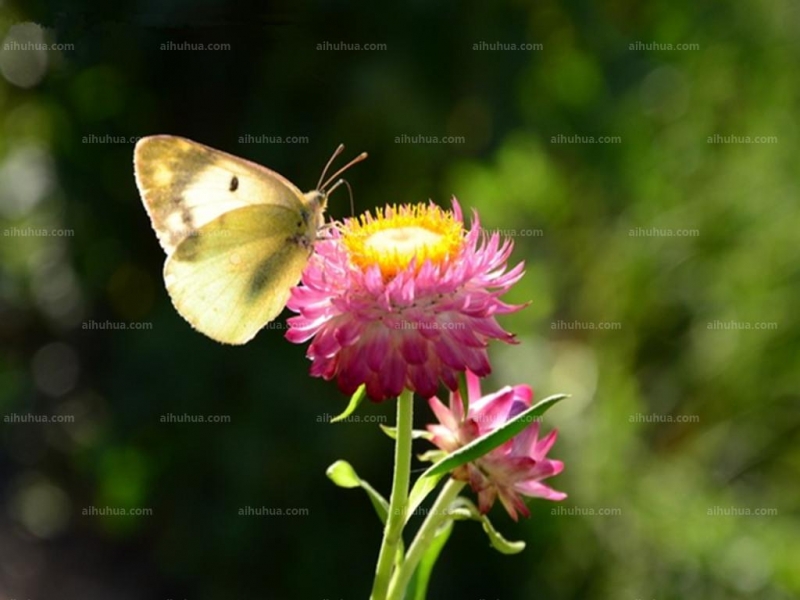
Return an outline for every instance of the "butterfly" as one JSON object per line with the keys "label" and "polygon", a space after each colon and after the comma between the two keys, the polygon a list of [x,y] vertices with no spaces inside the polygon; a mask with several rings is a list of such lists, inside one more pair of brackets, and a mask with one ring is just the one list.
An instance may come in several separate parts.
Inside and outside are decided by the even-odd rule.
{"label": "butterfly", "polygon": [[283,176],[260,165],[181,137],[156,135],[139,139],[134,150],[135,179],[143,203],[159,242],[167,256],[163,271],[165,286],[176,310],[197,330],[216,341],[229,344],[243,344],[252,339],[259,330],[279,315],[289,298],[291,289],[298,283],[323,225],[328,195],[345,180],[331,184],[343,171],[368,157],[362,153],[323,182],[327,170],[344,148],[341,144],[329,160],[315,189],[304,194]]}

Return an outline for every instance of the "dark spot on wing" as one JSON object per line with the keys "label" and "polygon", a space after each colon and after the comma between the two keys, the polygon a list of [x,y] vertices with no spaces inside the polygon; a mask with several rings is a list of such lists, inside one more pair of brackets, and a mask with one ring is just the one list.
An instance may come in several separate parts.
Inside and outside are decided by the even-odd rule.
{"label": "dark spot on wing", "polygon": [[280,271],[277,264],[286,257],[283,251],[279,251],[264,260],[259,264],[252,277],[248,291],[251,298],[255,298],[261,295],[265,289],[274,283]]}
{"label": "dark spot on wing", "polygon": [[273,256],[266,259],[259,264],[252,277],[249,288],[249,296],[254,297],[259,296],[268,285],[273,277],[274,273],[273,269],[274,265],[274,256]]}
{"label": "dark spot on wing", "polygon": [[199,233],[195,228],[191,212],[184,206],[181,211],[181,219],[185,228],[181,232],[176,232],[176,236],[180,239],[184,237],[195,237],[199,235]]}
{"label": "dark spot on wing", "polygon": [[190,262],[194,262],[197,258],[203,240],[195,233],[194,235],[190,235],[180,242],[175,251],[175,257],[179,260]]}
{"label": "dark spot on wing", "polygon": [[238,189],[239,182],[238,177],[234,175],[231,180],[230,183],[229,189],[232,193]]}

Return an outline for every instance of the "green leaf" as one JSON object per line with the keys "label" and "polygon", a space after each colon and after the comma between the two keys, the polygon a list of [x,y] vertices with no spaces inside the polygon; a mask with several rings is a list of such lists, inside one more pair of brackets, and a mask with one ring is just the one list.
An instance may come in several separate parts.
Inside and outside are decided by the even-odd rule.
{"label": "green leaf", "polygon": [[352,396],[348,405],[342,413],[329,421],[332,423],[338,422],[347,418],[354,412],[366,397],[365,386],[363,383]]}
{"label": "green leaf", "polygon": [[384,525],[387,519],[389,508],[389,502],[367,482],[359,478],[352,466],[346,461],[342,460],[338,460],[329,467],[326,471],[326,475],[337,485],[344,488],[350,488],[361,487],[367,494],[378,516]]}
{"label": "green leaf", "polygon": [[344,488],[353,488],[361,486],[361,481],[354,469],[347,461],[342,460],[338,460],[329,467],[326,471],[326,475],[337,485]]}
{"label": "green leaf", "polygon": [[454,519],[462,520],[469,519],[481,522],[483,528],[493,547],[504,555],[516,554],[524,550],[526,544],[522,541],[510,541],[506,539],[495,529],[486,515],[481,514],[477,507],[468,498],[460,497],[455,500],[451,506],[452,514]]}
{"label": "green leaf", "polygon": [[468,387],[466,377],[466,372],[461,372],[458,377],[458,381],[459,393],[462,404],[462,413],[465,417],[468,413],[469,408]]}
{"label": "green leaf", "polygon": [[429,582],[432,570],[453,529],[454,521],[449,518],[436,532],[429,546],[421,558],[409,587],[409,592],[408,597],[413,600],[426,600],[427,589]]}
{"label": "green leaf", "polygon": [[422,454],[417,456],[418,460],[425,462],[436,462],[448,455],[445,451],[436,449],[427,451]]}
{"label": "green leaf", "polygon": [[570,396],[566,394],[557,394],[544,399],[513,418],[497,429],[475,440],[451,453],[447,457],[430,467],[419,479],[423,479],[447,473],[466,463],[476,460],[507,441],[527,428],[535,417],[540,416],[559,401]]}
{"label": "green leaf", "polygon": [[[425,430],[412,430],[412,439],[423,439],[430,440],[433,438],[433,434]],[[384,433],[389,437],[395,441],[397,437],[397,428],[395,427],[379,424],[379,426]]]}
{"label": "green leaf", "polygon": [[408,503],[407,503],[405,520],[408,521],[415,511],[424,500],[436,487],[443,475],[444,474],[426,477],[420,477],[414,484],[409,495]]}

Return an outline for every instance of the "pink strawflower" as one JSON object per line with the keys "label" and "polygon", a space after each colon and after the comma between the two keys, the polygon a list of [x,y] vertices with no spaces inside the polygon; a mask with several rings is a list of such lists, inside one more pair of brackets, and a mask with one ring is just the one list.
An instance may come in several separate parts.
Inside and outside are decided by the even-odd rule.
{"label": "pink strawflower", "polygon": [[[540,481],[563,471],[563,462],[546,458],[547,453],[556,441],[557,431],[553,430],[544,438],[539,440],[539,422],[535,421],[518,435],[475,461],[461,466],[451,474],[455,479],[467,481],[478,495],[479,509],[486,514],[498,497],[510,516],[516,521],[519,513],[526,517],[531,515],[521,496],[537,497],[558,501],[565,499],[566,493],[555,491]],[[532,389],[527,385],[507,386],[492,394],[480,398],[480,384],[477,375],[467,371],[469,405],[468,414],[464,419],[462,399],[458,391],[450,393],[449,410],[437,397],[430,397],[429,403],[440,424],[429,425],[428,430],[433,434],[432,443],[449,453],[479,437],[496,429],[531,405],[533,394]]]}
{"label": "pink strawflower", "polygon": [[475,214],[470,230],[465,230],[460,207],[454,198],[452,211],[446,211],[432,203],[378,209],[374,217],[370,214],[348,220],[315,245],[315,250],[304,272],[301,285],[293,289],[288,307],[300,314],[290,319],[286,338],[298,344],[313,338],[306,355],[312,360],[311,375],[337,381],[341,390],[350,395],[363,383],[370,398],[377,401],[397,396],[406,388],[428,397],[436,395],[440,380],[451,390],[457,389],[457,374],[468,369],[483,377],[491,371],[486,350],[488,339],[498,339],[512,344],[515,337],[499,326],[495,316],[519,310],[523,306],[506,304],[498,299],[523,275],[523,263],[508,271],[506,264],[513,247],[511,240],[501,241],[497,233],[490,235],[483,231]]}

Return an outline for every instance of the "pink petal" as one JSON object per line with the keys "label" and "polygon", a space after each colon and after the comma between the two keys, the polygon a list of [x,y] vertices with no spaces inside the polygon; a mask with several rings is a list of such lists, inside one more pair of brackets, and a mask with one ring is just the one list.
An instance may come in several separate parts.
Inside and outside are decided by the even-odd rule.
{"label": "pink petal", "polygon": [[366,362],[356,353],[346,351],[340,354],[339,359],[338,377],[340,385],[344,385],[350,395],[363,383],[371,376],[371,372]]}
{"label": "pink petal", "polygon": [[555,429],[548,433],[548,435],[537,443],[533,451],[532,455],[534,459],[539,460],[543,459],[552,447],[557,439],[557,430]]}
{"label": "pink petal", "polygon": [[537,497],[549,500],[558,501],[565,499],[567,494],[555,490],[539,482],[533,481],[525,481],[515,486],[516,490],[525,495],[531,497]]}
{"label": "pink petal", "polygon": [[443,450],[450,452],[454,451],[459,447],[459,443],[453,432],[453,431],[442,425],[428,425],[427,429],[433,436],[431,442]]}
{"label": "pink petal", "polygon": [[445,366],[440,367],[439,375],[446,387],[452,391],[458,390],[458,383],[457,372]]}
{"label": "pink petal", "polygon": [[499,494],[501,502],[511,518],[515,521],[519,520],[517,511],[526,518],[530,516],[530,512],[519,494],[512,490],[501,490]]}
{"label": "pink petal", "polygon": [[477,336],[468,328],[469,324],[466,320],[462,319],[451,321],[452,325],[452,328],[446,330],[447,334],[452,336],[458,343],[471,348],[485,348],[487,345],[485,341]]}
{"label": "pink petal", "polygon": [[380,370],[382,364],[385,356],[389,350],[390,344],[390,336],[389,332],[381,323],[371,325],[362,335],[361,342],[357,348],[352,346],[358,353],[360,361],[365,361],[367,365],[371,370],[376,372]]}
{"label": "pink petal", "polygon": [[534,421],[530,426],[525,429],[513,439],[513,454],[520,456],[531,456],[535,459],[542,458],[532,452],[537,441],[540,425],[538,421]]}
{"label": "pink petal", "polygon": [[397,349],[392,349],[386,355],[382,367],[378,374],[381,381],[385,393],[389,396],[399,396],[405,387],[406,375],[406,364]]}
{"label": "pink petal", "polygon": [[342,348],[336,339],[336,329],[333,327],[324,327],[318,332],[311,345],[311,349],[313,349],[314,354],[318,356],[323,356],[327,357],[335,354]]}
{"label": "pink petal", "polygon": [[481,391],[480,378],[475,374],[467,369],[466,374],[466,378],[468,394],[470,402],[474,402],[478,400],[481,396]]}
{"label": "pink petal", "polygon": [[468,348],[464,347],[462,353],[463,359],[466,367],[480,377],[484,377],[491,373],[491,366],[488,360],[488,356],[485,349]]}
{"label": "pink petal", "polygon": [[424,365],[412,365],[408,367],[408,377],[411,383],[412,387],[420,396],[429,398],[435,396],[438,390],[438,381],[436,378],[436,371],[432,368],[428,362]]}
{"label": "pink petal", "polygon": [[460,347],[450,338],[446,336],[442,336],[434,342],[434,346],[436,354],[440,361],[445,365],[455,370],[460,371],[465,370],[465,364],[464,349]]}
{"label": "pink petal", "polygon": [[391,394],[387,394],[379,377],[375,373],[371,373],[365,382],[367,395],[372,399],[376,401],[380,401],[389,398]]}
{"label": "pink petal", "polygon": [[346,347],[352,345],[358,340],[362,333],[363,329],[362,323],[355,319],[341,319],[338,323],[335,334],[336,340],[341,347]]}
{"label": "pink petal", "polygon": [[421,365],[427,362],[428,358],[428,342],[421,337],[412,333],[407,333],[400,339],[400,347],[403,358],[411,365]]}
{"label": "pink petal", "polygon": [[473,400],[470,407],[470,417],[476,420],[483,432],[494,430],[500,425],[505,422],[510,408],[514,400],[514,395],[513,390],[509,385],[496,392],[486,396],[476,401]]}

